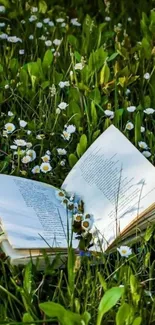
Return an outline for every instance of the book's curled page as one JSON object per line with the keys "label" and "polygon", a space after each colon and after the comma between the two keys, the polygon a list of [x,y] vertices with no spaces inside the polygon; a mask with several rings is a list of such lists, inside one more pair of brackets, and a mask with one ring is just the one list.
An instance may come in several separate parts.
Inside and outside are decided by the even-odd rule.
{"label": "book's curled page", "polygon": [[[66,210],[56,196],[56,189],[53,187],[44,183],[39,182],[18,177],[4,175],[0,175],[0,210],[1,226],[6,235],[9,242],[13,249],[46,249],[50,247],[54,249],[66,249],[68,245],[67,240],[67,215]],[[76,239],[73,243],[73,247],[77,248],[77,242]]]}
{"label": "book's curled page", "polygon": [[103,235],[103,250],[107,249],[112,242],[117,238],[119,230],[121,232],[139,215],[155,203],[155,168],[121,132],[115,127],[111,125],[89,148],[73,168],[65,180],[62,186],[68,193],[75,193],[83,199],[86,212],[94,215],[95,221],[93,230],[98,229],[99,233]]}

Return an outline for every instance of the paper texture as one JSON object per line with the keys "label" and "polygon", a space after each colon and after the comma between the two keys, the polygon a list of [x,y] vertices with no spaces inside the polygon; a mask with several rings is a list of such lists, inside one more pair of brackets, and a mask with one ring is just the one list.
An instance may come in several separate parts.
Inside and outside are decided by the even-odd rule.
{"label": "paper texture", "polygon": [[[56,197],[55,193],[56,189],[53,187],[43,183],[12,176],[0,175],[0,215],[3,229],[7,235],[9,241],[13,248],[18,249],[24,249],[49,248],[50,245],[53,248],[67,248],[67,214],[65,209]],[[72,244],[76,247],[76,242]]]}
{"label": "paper texture", "polygon": [[155,169],[151,163],[137,150],[119,130],[112,125],[93,143],[73,168],[65,180],[62,186],[63,189],[70,193],[75,193],[82,198],[85,204],[85,209],[87,213],[93,213],[95,218],[95,226],[103,236],[105,240],[103,242],[103,249],[106,249],[109,244],[115,239],[118,234],[118,228],[122,231],[136,216],[155,202]]}

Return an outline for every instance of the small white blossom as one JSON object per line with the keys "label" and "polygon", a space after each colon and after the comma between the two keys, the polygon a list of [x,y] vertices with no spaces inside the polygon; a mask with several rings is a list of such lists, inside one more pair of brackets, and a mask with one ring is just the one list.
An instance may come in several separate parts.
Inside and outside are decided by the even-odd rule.
{"label": "small white blossom", "polygon": [[80,26],[82,25],[78,22],[78,18],[72,18],[74,19],[70,19],[72,20],[70,21],[72,25],[76,26]]}
{"label": "small white blossom", "polygon": [[38,134],[36,137],[36,139],[41,140],[45,138],[45,135],[43,134]]}
{"label": "small white blossom", "polygon": [[14,139],[14,144],[18,146],[26,146],[26,144],[27,144],[25,140],[19,139],[15,140]]}
{"label": "small white blossom", "polygon": [[108,15],[107,17],[106,15],[105,20],[107,22],[111,21],[111,19]]}
{"label": "small white blossom", "polygon": [[145,142],[141,141],[139,142],[138,143],[139,147],[143,149],[147,149],[148,147],[148,146]]}
{"label": "small white blossom", "polygon": [[21,24],[25,24],[26,23],[25,20],[21,20]]}
{"label": "small white blossom", "polygon": [[45,162],[49,162],[50,158],[51,157],[47,154],[41,157],[44,163]]}
{"label": "small white blossom", "polygon": [[27,148],[31,148],[32,147],[32,143],[31,142],[27,142],[26,145]]}
{"label": "small white blossom", "polygon": [[56,39],[54,41],[53,39],[53,44],[57,46],[59,46],[61,44],[62,40]]}
{"label": "small white blossom", "polygon": [[66,150],[61,148],[57,148],[58,155],[62,156],[67,154],[67,151]]}
{"label": "small white blossom", "polygon": [[22,161],[22,163],[26,164],[30,162],[31,162],[31,157],[26,155],[26,156],[23,157],[21,161]]}
{"label": "small white blossom", "polygon": [[148,80],[149,78],[150,80],[150,74],[149,73],[145,73],[144,75],[144,79]]}
{"label": "small white blossom", "polygon": [[46,154],[50,156],[51,154],[50,150],[48,150],[47,149]]}
{"label": "small white blossom", "polygon": [[44,20],[43,18],[43,22],[46,24],[49,23],[50,19],[51,18],[46,18]]}
{"label": "small white blossom", "polygon": [[38,28],[42,28],[43,24],[42,22],[37,22],[36,27]]}
{"label": "small white blossom", "polygon": [[11,43],[23,42],[22,41],[22,40],[16,36],[9,36],[8,38],[7,36],[7,41]]}
{"label": "small white blossom", "polygon": [[7,83],[4,87],[6,90],[10,88],[10,87]]}
{"label": "small white blossom", "polygon": [[69,133],[64,130],[62,135],[60,135],[64,138],[62,139],[69,141],[70,140],[71,134]]}
{"label": "small white blossom", "polygon": [[130,89],[127,88],[125,92],[126,96],[127,96],[131,93]]}
{"label": "small white blossom", "polygon": [[20,127],[24,127],[23,128],[27,125],[27,122],[23,120],[20,120],[19,123]]}
{"label": "small white blossom", "polygon": [[40,166],[40,170],[44,173],[46,173],[52,170],[52,168],[50,164],[51,163],[46,162],[48,163],[43,162]]}
{"label": "small white blossom", "polygon": [[59,85],[60,88],[62,88],[70,86],[69,81],[63,81],[65,82],[61,81],[60,81],[58,85]]}
{"label": "small white blossom", "polygon": [[130,22],[132,21],[132,18],[130,17],[129,16],[127,20]]}
{"label": "small white blossom", "polygon": [[66,129],[67,132],[71,134],[74,133],[75,133],[76,129],[77,128],[73,125],[68,125]]}
{"label": "small white blossom", "polygon": [[14,115],[13,112],[9,111],[8,112],[8,116],[12,117]]}
{"label": "small white blossom", "polygon": [[127,106],[127,111],[130,112],[134,112],[136,110],[136,106],[129,106],[128,108]]}
{"label": "small white blossom", "polygon": [[65,191],[60,189],[61,190],[57,189],[59,190],[56,189],[55,193],[57,200],[58,198],[61,202],[63,198],[64,199],[66,196],[66,195]]}
{"label": "small white blossom", "polygon": [[61,27],[65,27],[66,25],[66,23],[61,23]]}
{"label": "small white blossom", "polygon": [[40,167],[41,166],[37,165],[33,167],[31,171],[32,171],[33,174],[37,174],[40,173]]}
{"label": "small white blossom", "polygon": [[77,213],[73,215],[73,220],[76,222],[81,222],[83,219],[83,214],[79,213]]}
{"label": "small white blossom", "polygon": [[57,17],[56,22],[60,23],[64,22],[64,18],[58,18]]}
{"label": "small white blossom", "polygon": [[112,118],[114,117],[114,112],[110,110],[105,110],[104,112],[107,117]]}
{"label": "small white blossom", "polygon": [[5,6],[1,5],[0,6],[0,13],[5,13],[6,9]]}
{"label": "small white blossom", "polygon": [[31,33],[31,35],[29,35],[29,39],[32,40],[34,39],[34,37]]}
{"label": "small white blossom", "polygon": [[58,106],[61,110],[65,110],[68,105],[67,103],[63,102],[61,102]]}
{"label": "small white blossom", "polygon": [[49,47],[52,45],[52,41],[51,40],[47,40],[46,42],[45,40],[45,44],[48,48]]}
{"label": "small white blossom", "polygon": [[130,249],[128,246],[122,246],[119,248],[117,248],[118,251],[122,257],[127,257],[131,255],[132,253],[131,247]]}
{"label": "small white blossom", "polygon": [[29,19],[30,22],[36,21],[37,20],[37,16],[36,15],[32,15]]}
{"label": "small white blossom", "polygon": [[81,226],[83,230],[88,231],[92,228],[92,220],[90,219],[83,219],[81,223]]}
{"label": "small white blossom", "polygon": [[142,154],[147,158],[149,158],[151,155],[152,154],[148,151],[143,151]]}
{"label": "small white blossom", "polygon": [[145,132],[145,127],[141,126],[141,131],[142,133]]}
{"label": "small white blossom", "polygon": [[3,137],[4,137],[8,138],[8,135],[6,134],[8,134],[6,130],[3,130]]}
{"label": "small white blossom", "polygon": [[75,70],[82,70],[84,67],[83,63],[76,63],[74,67]]}
{"label": "small white blossom", "polygon": [[155,111],[153,108],[148,108],[143,111],[148,115],[153,114]]}
{"label": "small white blossom", "polygon": [[8,35],[6,33],[2,33],[1,35],[0,33],[0,39],[8,39]]}
{"label": "small white blossom", "polygon": [[31,10],[32,13],[34,13],[38,12],[38,8],[36,7],[32,7]]}
{"label": "small white blossom", "polygon": [[65,166],[66,160],[64,159],[60,161],[60,164],[63,168]]}
{"label": "small white blossom", "polygon": [[49,21],[48,25],[51,27],[55,26],[54,25],[54,22],[53,21]]}
{"label": "small white blossom", "polygon": [[56,51],[54,53],[55,58],[56,57],[60,57],[60,52]]}
{"label": "small white blossom", "polygon": [[10,123],[6,123],[5,125],[5,129],[7,133],[7,134],[11,134],[15,129],[16,128],[14,124]]}
{"label": "small white blossom", "polygon": [[31,134],[31,130],[27,130],[27,134],[30,135]]}
{"label": "small white blossom", "polygon": [[5,27],[5,23],[3,21],[1,24],[0,22],[0,27]]}
{"label": "small white blossom", "polygon": [[17,149],[17,146],[16,145],[12,145],[11,144],[10,149],[15,150]]}
{"label": "small white blossom", "polygon": [[24,55],[25,51],[24,49],[20,49],[19,52],[20,55]]}
{"label": "small white blossom", "polygon": [[36,159],[36,152],[34,150],[30,149],[31,150],[26,151],[26,155],[30,156],[32,162],[33,161]]}
{"label": "small white blossom", "polygon": [[61,109],[59,108],[56,109],[56,113],[58,116],[61,112]]}
{"label": "small white blossom", "polygon": [[128,122],[126,125],[126,129],[128,130],[132,130],[134,127],[134,126],[132,122]]}
{"label": "small white blossom", "polygon": [[47,38],[43,35],[40,37],[39,38],[40,40],[45,41],[46,39]]}

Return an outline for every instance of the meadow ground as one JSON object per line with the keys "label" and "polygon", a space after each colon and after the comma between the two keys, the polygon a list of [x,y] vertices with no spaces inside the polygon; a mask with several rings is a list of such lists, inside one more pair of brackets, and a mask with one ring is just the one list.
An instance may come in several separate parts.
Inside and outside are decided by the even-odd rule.
{"label": "meadow ground", "polygon": [[[87,1],[76,0],[61,1],[44,1],[0,0],[0,173],[19,176],[41,181],[60,187],[67,174],[91,144],[109,125],[113,124],[121,130],[126,136],[151,163],[155,166],[155,4],[155,0],[119,1],[109,0]],[[51,266],[45,255],[46,266],[44,272],[39,272],[36,266],[29,264],[26,268],[12,267],[2,254],[0,261],[0,324],[14,325],[21,324],[58,324],[66,325],[109,324],[126,325],[155,324],[155,298],[154,228],[150,227],[140,243],[132,248],[132,255],[123,258],[119,252],[108,255],[103,253],[101,265],[92,266],[91,257],[83,256],[76,258],[71,248],[68,253],[68,262],[63,269],[55,269],[59,255]]]}

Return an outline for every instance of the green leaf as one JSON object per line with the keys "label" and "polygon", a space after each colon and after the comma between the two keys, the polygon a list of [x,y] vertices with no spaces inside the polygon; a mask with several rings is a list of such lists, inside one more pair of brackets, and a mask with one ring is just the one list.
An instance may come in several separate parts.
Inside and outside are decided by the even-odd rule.
{"label": "green leaf", "polygon": [[78,47],[79,43],[77,38],[73,35],[68,35],[67,39],[68,43],[74,47],[76,50]]}
{"label": "green leaf", "polygon": [[81,62],[81,54],[77,51],[74,52],[75,59],[79,62]]}
{"label": "green leaf", "polygon": [[105,292],[106,290],[107,292],[107,284],[105,280],[99,271],[98,274],[99,280]]}
{"label": "green leaf", "polygon": [[140,325],[142,322],[142,317],[139,316],[138,318],[137,316],[132,324],[133,325]]}
{"label": "green leaf", "polygon": [[47,8],[47,4],[44,0],[40,0],[39,3],[39,12],[44,14],[45,13],[46,13],[48,6]]}
{"label": "green leaf", "polygon": [[4,72],[3,71],[3,67],[0,63],[0,73]]}
{"label": "green leaf", "polygon": [[106,84],[109,80],[110,76],[110,70],[106,61],[105,63],[102,69],[101,68],[100,77],[100,84],[102,85]]}
{"label": "green leaf", "polygon": [[105,293],[100,302],[98,309],[97,325],[100,325],[102,321],[102,319],[105,313],[106,313],[114,306],[115,306],[118,301],[121,297],[124,291],[124,288],[120,287],[114,287],[105,292]]}
{"label": "green leaf", "polygon": [[130,276],[130,283],[131,293],[133,294],[137,292],[137,286],[138,286],[136,277],[132,274]]}
{"label": "green leaf", "polygon": [[143,38],[142,41],[142,46],[141,44],[142,48],[141,51],[142,51],[141,53],[142,57],[143,57],[149,60],[151,58],[151,54],[152,50],[150,42],[145,38]]}
{"label": "green leaf", "polygon": [[18,72],[19,64],[17,59],[14,58],[10,60],[9,64],[9,68],[13,74],[14,77],[17,73]]}
{"label": "green leaf", "polygon": [[41,83],[41,85],[42,89],[46,89],[48,86],[49,88],[50,82],[51,81],[45,81]]}
{"label": "green leaf", "polygon": [[92,136],[92,141],[93,143],[100,134],[101,132],[102,131],[98,130],[94,132]]}
{"label": "green leaf", "polygon": [[45,69],[46,72],[47,71],[51,64],[53,60],[53,54],[51,50],[49,48],[45,53],[43,60],[42,66],[43,68],[43,73]]}
{"label": "green leaf", "polygon": [[30,294],[32,289],[32,262],[30,262],[26,265],[24,273],[23,287],[26,293]]}
{"label": "green leaf", "polygon": [[[82,319],[83,319],[84,323],[83,325],[88,325],[91,318],[91,315],[90,315],[91,314],[86,311],[84,312],[84,314],[82,315]],[[81,324],[82,325],[82,324]]]}
{"label": "green leaf", "polygon": [[135,144],[137,147],[139,140],[140,142],[141,136],[141,117],[140,112],[137,112],[135,118],[135,131],[134,129],[135,133]]}
{"label": "green leaf", "polygon": [[69,164],[71,168],[75,165],[78,160],[76,156],[74,155],[76,154],[70,154],[68,160],[69,158]]}
{"label": "green leaf", "polygon": [[113,53],[107,60],[109,62],[115,59],[119,54],[116,52],[117,53]]}
{"label": "green leaf", "polygon": [[96,109],[95,104],[92,100],[91,105],[91,111],[92,125],[95,127],[97,125],[97,121],[98,119]]}
{"label": "green leaf", "polygon": [[28,88],[28,75],[26,70],[22,68],[20,71],[19,75],[20,81],[24,87],[25,89],[25,93]]}
{"label": "green leaf", "polygon": [[145,258],[144,263],[145,267],[149,267],[150,257],[150,252],[148,252],[145,256]]}
{"label": "green leaf", "polygon": [[151,225],[148,229],[147,227],[147,230],[146,230],[144,238],[145,242],[148,242],[150,239],[153,233],[154,229],[153,225],[152,227]]}
{"label": "green leaf", "polygon": [[33,320],[34,322],[34,320],[30,314],[29,313],[25,313],[23,316],[23,320],[22,318],[23,323],[29,322],[28,323],[32,322],[32,323],[28,325],[34,325]]}
{"label": "green leaf", "polygon": [[102,66],[106,59],[108,55],[108,53],[104,51],[104,50],[102,47],[100,48],[94,52],[93,50],[92,53],[90,55],[88,62],[88,66],[89,74],[90,76],[94,74],[94,72],[100,71],[99,70]]}
{"label": "green leaf", "polygon": [[79,158],[80,158],[82,154],[81,153],[80,148],[80,144],[78,142],[77,146],[76,151]]}
{"label": "green leaf", "polygon": [[125,303],[124,304],[120,306],[116,315],[116,325],[123,325],[127,324],[128,320],[130,316],[131,308],[129,304]]}
{"label": "green leaf", "polygon": [[82,155],[86,150],[87,148],[87,137],[84,133],[80,138],[80,151]]}

